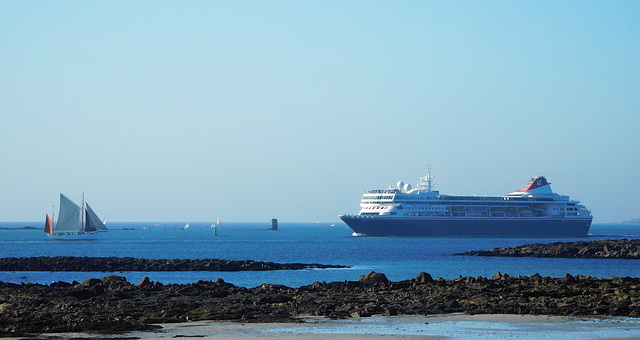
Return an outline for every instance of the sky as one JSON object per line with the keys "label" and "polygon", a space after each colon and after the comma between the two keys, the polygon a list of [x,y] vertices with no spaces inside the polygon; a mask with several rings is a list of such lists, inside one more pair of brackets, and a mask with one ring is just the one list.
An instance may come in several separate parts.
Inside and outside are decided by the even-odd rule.
{"label": "sky", "polygon": [[80,203],[82,194],[99,216],[110,221],[214,221],[267,221],[274,217],[285,222],[337,222],[339,213],[358,213],[361,194],[367,190],[385,188],[400,180],[415,185],[430,164],[437,190],[446,194],[504,195],[518,189],[534,175],[546,175],[554,191],[582,202],[593,212],[595,224],[640,218],[640,1],[102,1],[0,1],[0,221],[40,221],[57,206],[60,192]]}

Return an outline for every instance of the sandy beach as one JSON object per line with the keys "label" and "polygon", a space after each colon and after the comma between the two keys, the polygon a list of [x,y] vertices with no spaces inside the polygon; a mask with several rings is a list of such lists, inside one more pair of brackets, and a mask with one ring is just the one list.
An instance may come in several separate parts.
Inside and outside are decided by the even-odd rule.
{"label": "sandy beach", "polygon": [[212,321],[204,321],[168,324],[162,324],[163,329],[153,332],[135,332],[111,335],[84,333],[70,333],[42,334],[42,338],[93,338],[160,339],[189,338],[234,340],[239,339],[377,339],[502,339],[506,338],[529,339],[538,339],[542,337],[549,339],[640,339],[640,319],[628,318],[592,318],[559,316],[507,315],[502,314],[488,315],[444,314],[440,315],[355,318],[340,320],[312,317],[301,318],[301,323],[243,323]]}

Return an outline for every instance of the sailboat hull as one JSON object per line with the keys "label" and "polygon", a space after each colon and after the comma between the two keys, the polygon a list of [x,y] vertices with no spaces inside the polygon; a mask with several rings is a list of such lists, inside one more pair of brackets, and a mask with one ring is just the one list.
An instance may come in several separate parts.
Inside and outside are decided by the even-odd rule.
{"label": "sailboat hull", "polygon": [[97,232],[85,232],[81,233],[73,232],[62,232],[58,233],[51,233],[47,234],[51,240],[67,240],[71,241],[76,240],[85,240],[89,241],[93,240],[97,240]]}

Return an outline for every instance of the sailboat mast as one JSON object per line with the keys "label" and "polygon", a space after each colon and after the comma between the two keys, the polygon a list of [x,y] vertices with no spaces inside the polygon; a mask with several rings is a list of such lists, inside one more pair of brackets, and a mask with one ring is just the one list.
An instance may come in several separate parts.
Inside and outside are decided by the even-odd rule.
{"label": "sailboat mast", "polygon": [[85,229],[85,205],[84,194],[84,190],[82,193],[82,200],[81,211],[82,229],[80,230],[84,231]]}

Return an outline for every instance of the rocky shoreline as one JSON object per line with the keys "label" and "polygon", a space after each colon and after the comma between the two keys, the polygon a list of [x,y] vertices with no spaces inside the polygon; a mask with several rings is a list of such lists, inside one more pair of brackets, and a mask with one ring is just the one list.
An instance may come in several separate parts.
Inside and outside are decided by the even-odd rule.
{"label": "rocky shoreline", "polygon": [[640,259],[640,239],[618,239],[614,240],[606,239],[601,240],[572,242],[558,242],[547,244],[531,244],[513,247],[495,248],[491,250],[481,251],[471,251],[453,255],[476,256],[524,257],[570,258],[595,258],[618,259]]}
{"label": "rocky shoreline", "polygon": [[168,271],[260,271],[283,270],[321,269],[336,268],[345,268],[348,266],[335,265],[292,263],[283,263],[265,262],[248,260],[236,261],[216,259],[198,259],[194,260],[184,259],[148,259],[124,257],[83,257],[60,256],[56,257],[32,257],[10,258],[0,258],[0,271],[33,271],[80,272],[97,272]]}
{"label": "rocky shoreline", "polygon": [[224,320],[248,322],[293,322],[300,316],[322,316],[332,318],[366,317],[374,315],[419,315],[452,313],[483,314],[509,314],[640,317],[640,278],[624,278],[614,277],[607,279],[568,275],[562,278],[543,277],[536,275],[512,277],[506,274],[496,273],[492,278],[476,277],[463,277],[447,280],[440,278],[433,279],[428,273],[421,273],[414,279],[390,283],[384,274],[371,272],[355,281],[326,283],[316,282],[310,285],[294,288],[281,285],[266,284],[253,288],[238,287],[219,279],[215,281],[201,281],[191,284],[164,284],[144,278],[137,284],[128,283],[124,277],[115,275],[73,283],[57,282],[49,285],[0,283],[0,336],[28,336],[46,332],[100,332],[109,333],[158,329],[154,324],[204,320]]}

